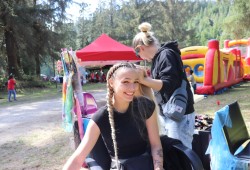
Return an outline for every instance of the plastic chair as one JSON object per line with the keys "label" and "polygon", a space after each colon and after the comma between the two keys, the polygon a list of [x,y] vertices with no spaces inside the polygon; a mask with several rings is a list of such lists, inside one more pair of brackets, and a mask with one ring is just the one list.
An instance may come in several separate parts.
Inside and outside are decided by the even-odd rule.
{"label": "plastic chair", "polygon": [[237,158],[242,160],[249,161],[250,163],[250,138],[246,125],[242,116],[240,108],[238,103],[237,101],[229,105],[229,114],[231,121],[232,125],[231,127],[227,126],[223,126],[223,131],[225,135],[226,140],[228,144],[229,149],[232,155],[236,156]]}
{"label": "plastic chair", "polygon": [[[83,109],[81,115],[82,116],[76,116],[80,118],[78,119],[74,122],[73,131],[74,129],[74,138],[75,148],[77,148],[81,141],[80,132],[82,130],[83,132],[84,133],[86,129],[88,120],[90,118],[89,114],[90,115],[94,113],[98,110],[98,107],[95,99],[92,94],[85,92],[82,93],[83,95],[84,104]],[[81,129],[79,129],[78,123],[79,125],[79,123],[83,125],[83,126],[80,127]],[[74,111],[76,114],[76,107],[75,105]]]}
{"label": "plastic chair", "polygon": [[84,104],[84,108],[83,110],[86,115],[95,113],[98,109],[98,107],[95,99],[90,93],[84,92],[83,93]]}
{"label": "plastic chair", "polygon": [[[87,125],[91,116],[91,114],[94,114],[98,109],[98,107],[95,99],[92,95],[92,94],[85,92],[82,93],[83,96],[84,104],[83,108],[81,108],[81,113],[77,111],[78,106],[80,109],[79,103],[76,99],[76,105],[74,108],[74,112],[75,112],[77,116],[77,121],[76,119],[73,125],[74,140],[75,148],[75,149],[78,147],[81,141],[82,136],[83,137],[87,127]],[[85,163],[84,162],[83,167],[86,167]]]}

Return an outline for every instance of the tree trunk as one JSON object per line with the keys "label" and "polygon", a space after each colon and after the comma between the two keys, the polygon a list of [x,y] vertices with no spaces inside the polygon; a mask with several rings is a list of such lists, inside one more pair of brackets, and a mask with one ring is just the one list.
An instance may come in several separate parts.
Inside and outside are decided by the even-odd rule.
{"label": "tree trunk", "polygon": [[40,60],[39,56],[40,55],[36,56],[35,60],[36,64],[36,75],[39,76],[41,72],[40,69]]}
{"label": "tree trunk", "polygon": [[8,72],[9,76],[11,73],[16,77],[21,78],[21,76],[19,72],[19,69],[17,61],[17,47],[15,39],[13,35],[12,27],[11,29],[9,26],[9,29],[5,30],[5,37],[6,47],[8,62]]}

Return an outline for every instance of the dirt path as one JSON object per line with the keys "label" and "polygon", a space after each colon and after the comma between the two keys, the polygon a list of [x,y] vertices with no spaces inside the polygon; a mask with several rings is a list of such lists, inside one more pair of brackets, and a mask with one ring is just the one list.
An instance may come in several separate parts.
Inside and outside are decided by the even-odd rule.
{"label": "dirt path", "polygon": [[[28,169],[61,169],[65,161],[74,149],[72,135],[71,133],[64,132],[61,126],[61,114],[62,100],[59,98],[48,100],[18,104],[8,107],[0,107],[0,169],[5,170],[9,169],[13,170]],[[99,106],[103,105],[105,100],[105,91],[100,91],[98,92],[92,92]]]}

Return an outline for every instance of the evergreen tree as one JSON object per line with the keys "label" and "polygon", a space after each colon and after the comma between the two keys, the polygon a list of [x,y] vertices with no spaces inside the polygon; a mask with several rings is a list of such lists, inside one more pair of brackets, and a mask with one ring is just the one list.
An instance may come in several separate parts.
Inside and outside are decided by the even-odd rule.
{"label": "evergreen tree", "polygon": [[18,1],[10,0],[0,0],[0,6],[1,10],[0,17],[0,22],[4,30],[4,43],[6,47],[7,60],[8,66],[8,74],[13,73],[17,77],[22,78],[23,73],[28,74],[33,74],[40,75],[40,67],[41,61],[46,54],[51,54],[56,49],[58,44],[55,40],[58,35],[52,29],[52,27],[60,26],[65,19],[65,8],[71,0],[61,1],[59,0],[49,1],[49,3],[42,2],[41,4],[37,4],[37,1],[25,0]]}
{"label": "evergreen tree", "polygon": [[250,34],[249,26],[250,24],[250,4],[249,0],[235,0],[231,2],[231,6],[229,15],[227,17],[224,24],[224,28],[227,35],[232,35],[228,38],[234,39],[249,38]]}

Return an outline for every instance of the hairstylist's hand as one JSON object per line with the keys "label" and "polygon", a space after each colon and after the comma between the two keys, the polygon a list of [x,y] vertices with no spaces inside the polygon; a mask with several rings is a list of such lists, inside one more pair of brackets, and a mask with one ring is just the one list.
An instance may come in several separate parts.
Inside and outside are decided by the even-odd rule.
{"label": "hairstylist's hand", "polygon": [[147,77],[146,70],[144,66],[136,65],[136,66],[138,70],[139,77],[139,81],[141,84],[145,84],[144,81],[145,81],[145,77]]}
{"label": "hairstylist's hand", "polygon": [[143,66],[136,65],[138,71],[139,77],[139,83],[151,88],[154,90],[159,91],[161,90],[163,85],[163,81],[160,79],[155,79],[150,76],[149,77],[146,73],[147,68]]}

